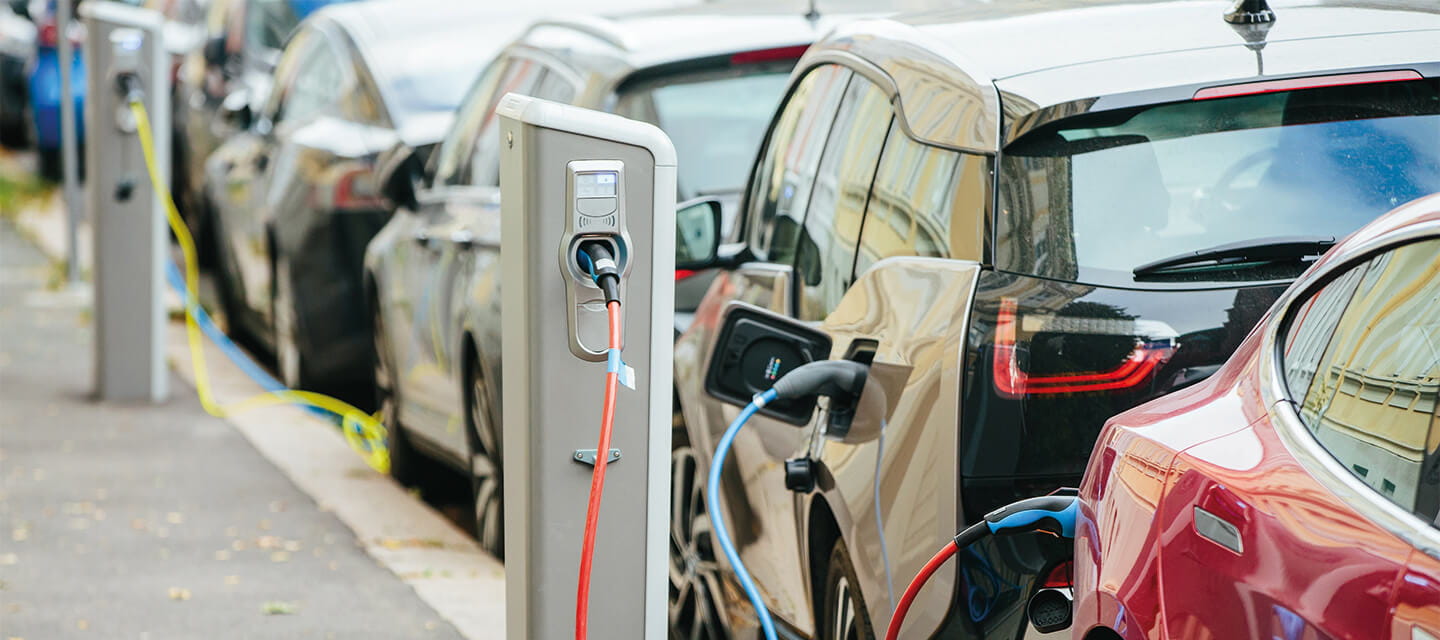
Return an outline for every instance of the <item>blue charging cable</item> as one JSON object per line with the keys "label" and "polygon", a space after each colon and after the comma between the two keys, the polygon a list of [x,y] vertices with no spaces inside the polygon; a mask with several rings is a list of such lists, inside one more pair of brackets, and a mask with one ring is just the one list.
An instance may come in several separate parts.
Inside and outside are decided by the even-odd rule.
{"label": "blue charging cable", "polygon": [[756,612],[765,640],[776,640],[776,633],[772,617],[749,573],[738,555],[721,512],[719,495],[722,469],[726,458],[736,436],[750,418],[763,407],[777,398],[777,391],[773,388],[755,396],[729,426],[720,439],[709,469],[707,491],[707,509],[720,548],[735,572],[737,578]]}

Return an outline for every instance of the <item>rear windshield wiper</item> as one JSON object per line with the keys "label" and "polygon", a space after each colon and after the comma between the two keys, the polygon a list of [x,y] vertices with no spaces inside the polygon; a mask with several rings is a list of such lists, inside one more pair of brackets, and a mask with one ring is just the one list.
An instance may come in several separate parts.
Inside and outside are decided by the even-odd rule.
{"label": "rear windshield wiper", "polygon": [[1135,267],[1133,272],[1136,277],[1181,270],[1233,265],[1238,266],[1274,262],[1295,262],[1322,255],[1337,242],[1333,236],[1282,236],[1246,240],[1183,253]]}

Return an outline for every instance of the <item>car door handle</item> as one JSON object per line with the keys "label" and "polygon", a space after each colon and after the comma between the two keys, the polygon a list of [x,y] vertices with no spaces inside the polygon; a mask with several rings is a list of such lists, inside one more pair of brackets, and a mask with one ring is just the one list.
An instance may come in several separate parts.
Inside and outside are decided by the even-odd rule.
{"label": "car door handle", "polygon": [[462,249],[472,249],[475,245],[475,238],[473,233],[467,230],[458,230],[450,234],[449,239],[451,243]]}
{"label": "car door handle", "polygon": [[430,248],[433,240],[432,236],[426,231],[421,230],[414,233],[412,237],[416,243],[425,248]]}
{"label": "car door handle", "polygon": [[268,155],[260,154],[255,157],[254,161],[254,165],[256,169],[261,171],[265,170],[268,165]]}

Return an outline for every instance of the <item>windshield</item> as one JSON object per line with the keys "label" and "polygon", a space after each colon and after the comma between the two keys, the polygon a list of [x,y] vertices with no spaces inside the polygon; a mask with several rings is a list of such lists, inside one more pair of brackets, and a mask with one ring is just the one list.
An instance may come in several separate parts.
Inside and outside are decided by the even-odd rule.
{"label": "windshield", "polygon": [[[1418,80],[1383,84],[1357,85],[1161,105],[1071,118],[1030,133],[1006,148],[1001,164],[1002,211],[997,222],[996,262],[1004,270],[1093,283],[1132,282],[1132,269],[1146,263],[1233,242],[1280,236],[1344,236],[1397,205],[1440,190],[1440,81]],[[1268,279],[1296,277],[1303,263],[1198,271],[1176,275],[1175,280]]]}
{"label": "windshield", "polygon": [[694,73],[634,84],[621,89],[616,113],[657,125],[671,137],[678,157],[678,197],[682,201],[701,195],[738,191],[746,180],[764,134],[784,90],[791,67],[787,65],[753,65],[706,73]]}

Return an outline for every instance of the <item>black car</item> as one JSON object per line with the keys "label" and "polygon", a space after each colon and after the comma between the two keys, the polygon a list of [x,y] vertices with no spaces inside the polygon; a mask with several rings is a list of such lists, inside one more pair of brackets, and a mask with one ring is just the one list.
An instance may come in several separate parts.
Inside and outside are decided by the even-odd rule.
{"label": "black car", "polygon": [[0,144],[11,147],[24,147],[30,138],[26,109],[29,102],[28,93],[28,65],[35,54],[36,26],[30,21],[27,0],[8,0],[0,9]]}
{"label": "black car", "polygon": [[479,70],[519,28],[481,8],[408,3],[361,3],[326,8],[305,21],[291,38],[276,66],[273,92],[256,112],[243,100],[223,112],[242,132],[221,146],[205,163],[205,193],[214,205],[221,301],[234,327],[273,348],[283,382],[291,388],[334,390],[357,402],[368,402],[370,349],[368,317],[360,286],[361,262],[366,245],[391,215],[380,199],[373,171],[376,154],[401,142],[426,154],[446,131],[454,110]]}

